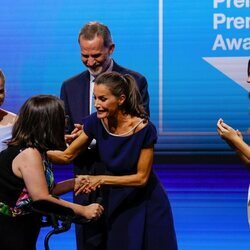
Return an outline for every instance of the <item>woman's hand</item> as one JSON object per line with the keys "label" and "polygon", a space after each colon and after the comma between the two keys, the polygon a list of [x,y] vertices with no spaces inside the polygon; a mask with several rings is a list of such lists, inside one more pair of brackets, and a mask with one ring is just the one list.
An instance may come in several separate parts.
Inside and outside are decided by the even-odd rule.
{"label": "woman's hand", "polygon": [[231,127],[225,123],[224,123],[222,119],[220,118],[217,123],[217,129],[218,133],[221,137],[223,139],[229,141],[233,141],[235,139],[239,139],[239,138],[243,139],[241,132],[238,130],[236,130]]}
{"label": "woman's hand", "polygon": [[[76,175],[75,181],[74,190],[77,194],[75,195],[79,194],[78,190],[81,189],[81,190],[88,186],[90,182],[90,179],[88,175],[78,175],[77,177]],[[89,193],[90,191],[86,192],[84,193]]]}
{"label": "woman's hand", "polygon": [[74,124],[74,128],[75,127],[73,131],[72,130],[71,134],[68,134],[64,136],[65,140],[66,143],[69,144],[70,144],[82,133],[83,129],[83,125],[79,124]]}
{"label": "woman's hand", "polygon": [[104,210],[104,209],[100,204],[96,203],[92,203],[92,204],[86,206],[82,206],[82,207],[79,212],[80,212],[80,215],[90,220],[97,219],[101,216]]}
{"label": "woman's hand", "polygon": [[75,185],[74,192],[75,190],[75,195],[77,195],[81,193],[89,193],[96,190],[96,188],[100,188],[102,181],[101,176],[87,175],[80,175],[76,177]]}

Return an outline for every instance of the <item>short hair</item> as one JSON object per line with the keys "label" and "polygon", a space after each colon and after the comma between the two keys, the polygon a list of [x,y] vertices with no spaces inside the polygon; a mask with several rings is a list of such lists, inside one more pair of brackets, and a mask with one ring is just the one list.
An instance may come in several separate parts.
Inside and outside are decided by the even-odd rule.
{"label": "short hair", "polygon": [[78,40],[79,44],[81,35],[84,39],[89,40],[93,40],[96,36],[100,36],[102,37],[104,42],[104,46],[107,47],[111,46],[113,43],[113,42],[109,28],[105,25],[99,22],[95,21],[91,21],[84,25],[81,29],[78,36]]}
{"label": "short hair", "polygon": [[3,84],[5,84],[5,76],[2,70],[0,68],[0,77],[3,81]]}
{"label": "short hair", "polygon": [[58,98],[54,96],[50,95],[38,95],[31,97],[23,104],[21,108],[16,122],[13,127],[12,134],[12,138],[8,144],[13,145],[20,146],[25,148],[30,147],[37,148],[40,152],[44,153],[48,150],[59,149],[65,149],[66,147],[64,139],[65,125],[65,115],[64,111],[63,102]]}

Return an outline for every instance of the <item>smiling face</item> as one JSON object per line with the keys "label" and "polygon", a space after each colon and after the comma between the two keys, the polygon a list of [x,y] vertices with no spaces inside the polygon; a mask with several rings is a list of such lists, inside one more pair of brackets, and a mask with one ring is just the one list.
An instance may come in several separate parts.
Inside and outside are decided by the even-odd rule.
{"label": "smiling face", "polygon": [[80,36],[79,41],[81,53],[81,59],[84,64],[88,69],[92,75],[96,76],[105,71],[108,67],[110,65],[111,59],[110,57],[113,52],[114,48],[114,46],[112,43],[109,47],[105,47],[104,44],[103,38],[100,36],[95,36],[94,39],[90,40],[85,39],[83,36]]}
{"label": "smiling face", "polygon": [[110,90],[106,85],[102,84],[95,84],[94,87],[94,93],[95,105],[97,112],[97,117],[100,119],[108,118],[113,117],[120,111],[119,106],[125,101],[125,97],[126,96],[122,95],[119,97],[114,96]]}

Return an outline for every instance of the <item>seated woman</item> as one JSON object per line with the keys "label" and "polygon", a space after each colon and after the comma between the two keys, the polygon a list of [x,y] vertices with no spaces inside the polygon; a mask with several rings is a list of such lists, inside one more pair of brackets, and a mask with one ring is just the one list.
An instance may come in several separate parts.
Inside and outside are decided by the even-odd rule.
{"label": "seated woman", "polygon": [[[16,115],[15,114],[8,111],[4,110],[0,108],[0,151],[7,147],[7,144],[4,142],[11,137],[11,133],[13,125],[16,119]],[[1,107],[4,102],[5,98],[5,77],[3,72],[0,68],[0,105]]]}
{"label": "seated woman", "polygon": [[88,206],[83,206],[69,202],[55,197],[55,195],[59,195],[73,190],[75,185],[75,179],[71,179],[55,184],[51,165],[46,156],[46,151],[56,149],[65,149],[64,134],[64,130],[65,118],[63,104],[58,98],[48,95],[38,95],[27,100],[21,108],[18,118],[14,125],[11,139],[8,143],[8,148],[4,150],[0,153],[0,239],[1,249],[22,250],[34,250],[36,247],[36,242],[39,232],[41,224],[40,216],[32,212],[29,205],[32,201],[41,200],[47,200],[60,205],[71,208],[77,215],[85,217],[88,219],[98,218],[104,209],[98,204],[92,204]]}
{"label": "seated woman", "polygon": [[99,153],[102,161],[105,163],[108,173],[107,175],[98,175],[78,176],[79,180],[82,181],[82,186],[76,192],[76,194],[83,192],[87,193],[93,191],[99,186],[103,186],[103,198],[106,235],[106,242],[102,249],[113,250],[156,250],[176,250],[177,248],[174,226],[170,204],[164,189],[158,178],[152,169],[154,149],[154,145],[157,140],[157,132],[155,127],[150,121],[142,105],[141,97],[134,79],[128,75],[123,75],[113,72],[108,72],[100,75],[95,79],[94,90],[95,105],[97,112],[92,114],[83,121],[83,130],[77,139],[73,141],[65,151],[48,151],[46,155],[54,162],[60,164],[70,163],[81,151],[87,148],[92,139],[96,139]]}

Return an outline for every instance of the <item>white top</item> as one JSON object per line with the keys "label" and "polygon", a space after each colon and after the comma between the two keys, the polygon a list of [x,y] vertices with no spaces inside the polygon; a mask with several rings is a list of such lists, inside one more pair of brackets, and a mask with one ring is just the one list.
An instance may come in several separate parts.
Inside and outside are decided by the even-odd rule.
{"label": "white top", "polygon": [[0,112],[3,112],[3,114],[1,114],[2,119],[0,122],[0,152],[6,148],[7,148],[6,140],[10,139],[12,135],[12,131],[13,125],[17,117],[16,114],[13,113],[2,109],[0,109]]}
{"label": "white top", "polygon": [[0,127],[0,153],[3,150],[7,148],[7,143],[6,145],[5,141],[11,138],[12,131],[13,125],[8,125],[6,126]]}

